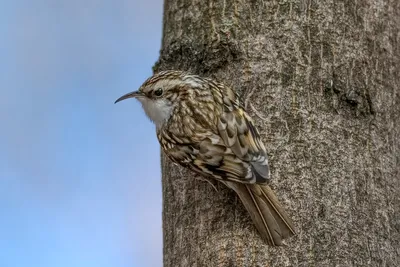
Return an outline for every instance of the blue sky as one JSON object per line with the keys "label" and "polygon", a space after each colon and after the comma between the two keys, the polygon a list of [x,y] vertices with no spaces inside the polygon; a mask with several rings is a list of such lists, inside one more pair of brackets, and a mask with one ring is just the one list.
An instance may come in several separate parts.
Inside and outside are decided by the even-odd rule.
{"label": "blue sky", "polygon": [[112,103],[121,95],[136,89],[151,73],[151,67],[157,59],[161,43],[162,17],[162,0],[57,0],[0,0],[0,81],[1,85],[0,118],[0,266],[81,267],[162,266],[161,191],[159,149],[153,126],[146,118],[136,100],[127,100],[116,105]]}

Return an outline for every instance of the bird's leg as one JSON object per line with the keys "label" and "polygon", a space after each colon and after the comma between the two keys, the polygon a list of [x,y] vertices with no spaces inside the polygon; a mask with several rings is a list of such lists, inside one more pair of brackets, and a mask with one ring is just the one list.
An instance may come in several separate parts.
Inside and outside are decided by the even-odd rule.
{"label": "bird's leg", "polygon": [[[215,179],[207,177],[204,176],[197,173],[197,175],[195,175],[195,178],[196,180],[208,182],[214,189],[217,193],[218,191],[218,190],[215,185],[214,182],[216,182]],[[177,168],[182,178],[184,176],[183,169],[177,163],[173,162],[173,164],[177,166],[179,168]]]}
{"label": "bird's leg", "polygon": [[200,175],[196,175],[195,178],[196,179],[200,181],[204,181],[207,182],[213,187],[216,192],[218,192],[218,190],[215,185],[215,183],[214,185],[215,179],[213,179]]}

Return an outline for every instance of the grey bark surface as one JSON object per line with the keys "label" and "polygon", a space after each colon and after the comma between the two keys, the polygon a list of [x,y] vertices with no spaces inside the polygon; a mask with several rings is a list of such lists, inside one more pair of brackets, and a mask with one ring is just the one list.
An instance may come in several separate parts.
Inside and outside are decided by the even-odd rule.
{"label": "grey bark surface", "polygon": [[284,247],[271,248],[262,242],[243,207],[233,192],[222,185],[217,186],[218,192],[208,183],[197,179],[193,173],[175,165],[162,155],[163,193],[164,264],[167,267],[188,266],[400,266],[400,4],[398,0],[329,1],[247,0],[165,0],[162,48],[154,70],[179,69],[214,78],[232,87],[240,93],[247,110],[260,130],[270,158],[272,181],[270,185],[294,221],[299,234],[287,240]]}

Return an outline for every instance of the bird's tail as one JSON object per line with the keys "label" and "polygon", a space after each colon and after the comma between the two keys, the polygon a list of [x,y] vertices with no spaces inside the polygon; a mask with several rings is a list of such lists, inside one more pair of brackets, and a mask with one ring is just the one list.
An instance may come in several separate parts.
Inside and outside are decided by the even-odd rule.
{"label": "bird's tail", "polygon": [[281,206],[277,198],[270,187],[268,185],[250,184],[243,184],[235,182],[224,181],[225,184],[236,192],[250,215],[255,225],[262,237],[269,245],[274,246],[282,245],[282,240],[295,234],[293,223],[285,211]]}

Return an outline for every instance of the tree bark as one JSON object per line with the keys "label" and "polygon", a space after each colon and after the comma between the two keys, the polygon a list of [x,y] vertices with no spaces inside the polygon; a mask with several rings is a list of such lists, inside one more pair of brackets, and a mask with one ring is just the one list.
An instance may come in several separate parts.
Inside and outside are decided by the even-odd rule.
{"label": "tree bark", "polygon": [[208,183],[196,179],[193,173],[174,165],[162,155],[163,191],[164,264],[167,267],[191,266],[400,266],[400,8],[399,0],[366,0],[360,1],[338,0],[272,0],[268,1],[254,0],[165,0],[162,48],[154,70],[179,69],[214,78],[227,84],[239,92],[248,111],[261,131],[270,159],[272,181],[270,185],[296,224],[298,235],[287,240],[285,246],[272,248],[263,243],[240,202],[233,192],[222,185],[217,185],[217,191]]}

